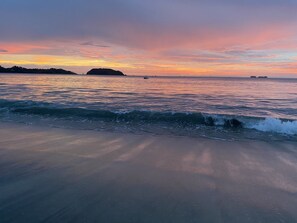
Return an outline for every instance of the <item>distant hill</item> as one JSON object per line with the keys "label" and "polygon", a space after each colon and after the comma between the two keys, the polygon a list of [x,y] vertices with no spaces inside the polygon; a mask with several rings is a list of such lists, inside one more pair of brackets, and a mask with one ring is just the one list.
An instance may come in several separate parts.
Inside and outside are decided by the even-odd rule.
{"label": "distant hill", "polygon": [[103,75],[110,76],[126,76],[125,74],[120,71],[115,70],[111,69],[101,68],[95,68],[97,69],[93,69],[88,72],[87,75],[100,75],[105,76]]}
{"label": "distant hill", "polygon": [[38,68],[29,69],[17,66],[16,66],[9,68],[5,68],[1,66],[0,67],[0,73],[21,73],[32,74],[76,74],[76,73],[62,69],[57,69],[53,68],[47,69],[36,69]]}

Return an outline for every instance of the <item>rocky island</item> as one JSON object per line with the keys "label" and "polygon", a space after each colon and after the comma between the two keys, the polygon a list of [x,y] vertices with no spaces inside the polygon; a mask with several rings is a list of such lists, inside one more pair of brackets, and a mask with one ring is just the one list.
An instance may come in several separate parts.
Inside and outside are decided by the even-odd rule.
{"label": "rocky island", "polygon": [[62,69],[51,68],[49,69],[36,69],[38,68],[29,69],[17,66],[14,66],[10,68],[5,68],[1,66],[0,67],[0,73],[13,73],[17,74],[17,73],[21,74],[25,73],[26,74],[63,74],[72,75],[76,74],[76,73]]}
{"label": "rocky island", "polygon": [[125,74],[120,71],[115,70],[111,69],[103,68],[95,68],[97,69],[93,69],[88,72],[87,75],[94,75],[109,76],[126,76]]}
{"label": "rocky island", "polygon": [[[0,67],[0,73],[5,73],[24,74],[52,74],[71,75],[77,75],[77,74],[71,71],[66,70],[58,68],[43,69],[35,68],[26,68],[18,66],[14,66],[10,68],[5,68],[1,66]],[[107,68],[95,68],[86,73],[88,74],[87,75],[109,76],[127,76],[122,72],[120,71]]]}

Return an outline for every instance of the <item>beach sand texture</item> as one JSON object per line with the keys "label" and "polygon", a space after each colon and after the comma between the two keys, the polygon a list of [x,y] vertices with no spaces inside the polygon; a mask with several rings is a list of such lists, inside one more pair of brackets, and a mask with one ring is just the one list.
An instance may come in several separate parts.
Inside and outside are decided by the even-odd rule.
{"label": "beach sand texture", "polygon": [[126,134],[90,131],[59,129],[18,124],[0,123],[0,223],[75,222],[137,223],[210,222],[252,222],[297,222],[297,142],[270,142],[251,140],[225,141],[211,139],[182,137]]}

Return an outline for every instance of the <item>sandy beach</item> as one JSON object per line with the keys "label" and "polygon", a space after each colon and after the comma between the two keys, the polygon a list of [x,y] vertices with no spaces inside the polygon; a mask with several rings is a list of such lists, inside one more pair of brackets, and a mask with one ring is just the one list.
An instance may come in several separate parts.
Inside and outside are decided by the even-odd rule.
{"label": "sandy beach", "polygon": [[251,140],[233,141],[223,141],[211,139],[165,136],[155,136],[147,134],[139,135],[51,128],[8,123],[0,123],[0,215],[1,223],[42,222],[136,222],[242,222],[297,222],[297,151],[296,142],[268,142]]}

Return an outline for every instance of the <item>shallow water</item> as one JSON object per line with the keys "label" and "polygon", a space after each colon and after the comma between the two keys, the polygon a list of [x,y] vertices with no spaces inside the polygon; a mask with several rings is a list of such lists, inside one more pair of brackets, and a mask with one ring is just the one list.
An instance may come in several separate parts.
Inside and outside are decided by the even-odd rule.
{"label": "shallow water", "polygon": [[164,128],[178,129],[181,131],[186,128],[196,129],[218,127],[222,129],[253,129],[263,132],[284,134],[293,136],[297,134],[297,79],[261,79],[239,78],[174,78],[170,77],[164,78],[156,77],[145,80],[141,77],[111,77],[44,75],[26,75],[0,74],[0,106],[2,119],[16,119],[24,116],[28,119],[33,117],[52,118],[62,120],[74,121],[83,125],[92,122],[91,128],[95,128],[94,121],[104,122],[105,126],[109,123],[120,123],[119,126],[131,127],[150,125],[160,125]]}

